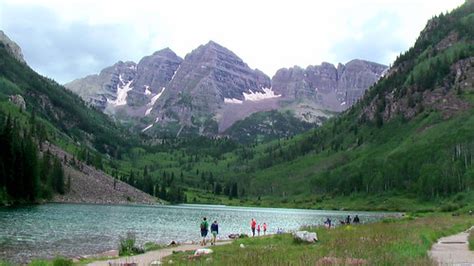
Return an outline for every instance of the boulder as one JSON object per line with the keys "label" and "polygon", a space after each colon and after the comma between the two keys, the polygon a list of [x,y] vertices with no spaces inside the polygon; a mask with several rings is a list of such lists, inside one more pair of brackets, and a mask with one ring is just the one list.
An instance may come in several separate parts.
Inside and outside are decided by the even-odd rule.
{"label": "boulder", "polygon": [[194,256],[206,255],[209,254],[213,253],[213,250],[211,249],[203,248],[201,249],[197,249],[194,254]]}
{"label": "boulder", "polygon": [[293,232],[293,236],[296,241],[307,243],[314,243],[318,241],[318,238],[316,233],[314,232],[302,231],[298,231],[294,233]]}
{"label": "boulder", "polygon": [[25,110],[26,108],[26,103],[24,99],[21,95],[17,94],[19,95],[11,95],[9,98],[10,102],[11,102],[17,106],[22,110]]}

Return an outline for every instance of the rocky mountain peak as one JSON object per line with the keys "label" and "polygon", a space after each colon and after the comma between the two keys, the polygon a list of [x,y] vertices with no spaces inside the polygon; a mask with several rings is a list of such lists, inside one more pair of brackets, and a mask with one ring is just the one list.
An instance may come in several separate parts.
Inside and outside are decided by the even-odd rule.
{"label": "rocky mountain peak", "polygon": [[176,53],[171,49],[168,47],[165,48],[160,50],[159,50],[153,53],[153,56],[159,55],[165,57],[169,57],[173,58],[177,57]]}
{"label": "rocky mountain peak", "polygon": [[8,52],[16,59],[21,62],[26,64],[21,49],[18,44],[17,44],[13,41],[1,30],[0,31],[0,43],[4,44]]}

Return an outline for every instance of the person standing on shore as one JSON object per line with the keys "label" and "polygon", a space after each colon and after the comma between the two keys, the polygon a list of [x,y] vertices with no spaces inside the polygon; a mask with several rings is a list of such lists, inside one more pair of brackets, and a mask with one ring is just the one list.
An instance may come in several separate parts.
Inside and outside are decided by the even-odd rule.
{"label": "person standing on shore", "polygon": [[327,216],[327,220],[324,222],[328,228],[329,229],[331,229],[332,222],[330,218],[328,217]]}
{"label": "person standing on shore", "polygon": [[200,225],[201,237],[202,237],[201,246],[205,246],[206,244],[206,238],[208,233],[208,229],[209,225],[208,226],[207,218],[205,217],[203,217],[203,220]]}
{"label": "person standing on shore", "polygon": [[360,220],[357,214],[353,219],[353,223],[355,224],[359,224],[360,222]]}
{"label": "person standing on shore", "polygon": [[253,218],[252,217],[251,224],[252,235],[254,238],[255,234],[256,224],[256,220]]}
{"label": "person standing on shore", "polygon": [[216,243],[216,238],[218,234],[218,225],[217,221],[214,221],[213,225],[212,223],[211,226],[211,235],[212,233],[211,245],[215,245]]}
{"label": "person standing on shore", "polygon": [[259,223],[257,226],[257,233],[259,237],[260,235],[261,227]]}
{"label": "person standing on shore", "polygon": [[265,236],[266,234],[267,228],[267,224],[265,223],[263,223],[263,232]]}

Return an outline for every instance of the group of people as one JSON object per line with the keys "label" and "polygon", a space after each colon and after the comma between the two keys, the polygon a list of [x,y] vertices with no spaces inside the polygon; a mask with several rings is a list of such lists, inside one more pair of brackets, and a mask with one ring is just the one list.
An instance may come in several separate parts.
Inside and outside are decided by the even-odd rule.
{"label": "group of people", "polygon": [[[203,217],[203,219],[200,225],[201,236],[202,238],[201,242],[201,246],[205,246],[206,244],[206,238],[208,234],[209,230],[209,224],[206,217]],[[215,245],[219,227],[217,221],[215,221],[211,224],[210,228],[211,234],[212,234],[210,243],[212,244],[210,245]]]}
{"label": "group of people", "polygon": [[[352,220],[350,215],[349,215],[344,219],[346,220],[339,220],[340,224],[349,225],[351,224],[351,219],[353,224],[358,224],[360,223],[360,219],[357,214]],[[334,226],[332,223],[331,219],[328,216],[326,220],[324,223],[326,227],[330,228]]]}
{"label": "group of people", "polygon": [[[219,234],[219,226],[216,220],[209,227],[209,224],[206,217],[203,217],[203,220],[201,221],[200,228],[201,235],[202,239],[200,243],[202,247],[206,245],[206,239],[210,229],[211,234],[211,238],[210,242],[212,246],[216,244],[217,235]],[[251,225],[252,236],[255,237],[255,233],[257,230],[257,235],[260,236],[260,233],[262,229],[263,231],[263,235],[266,235],[267,229],[267,224],[265,223],[261,224],[257,224],[256,220],[252,218],[251,222],[250,227]]]}
{"label": "group of people", "polygon": [[265,223],[263,223],[262,227],[259,223],[257,226],[257,223],[255,219],[253,217],[250,224],[251,226],[252,236],[255,237],[255,233],[256,229],[257,231],[258,236],[260,236],[261,228],[263,228],[263,234],[266,235],[267,228],[267,224]]}

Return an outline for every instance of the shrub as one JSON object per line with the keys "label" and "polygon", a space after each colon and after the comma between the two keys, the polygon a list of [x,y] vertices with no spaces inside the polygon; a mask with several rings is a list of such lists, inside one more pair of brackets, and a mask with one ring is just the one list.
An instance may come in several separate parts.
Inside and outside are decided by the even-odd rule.
{"label": "shrub", "polygon": [[137,246],[135,246],[136,242],[136,238],[134,234],[130,232],[128,232],[124,238],[120,237],[119,250],[119,256],[130,256],[132,255],[144,253],[143,249]]}
{"label": "shrub", "polygon": [[53,266],[69,266],[73,265],[73,263],[71,259],[60,257],[58,257],[53,260]]}
{"label": "shrub", "polygon": [[445,212],[450,212],[455,211],[461,208],[462,207],[458,204],[450,203],[446,204],[445,204],[440,207],[440,211]]}

